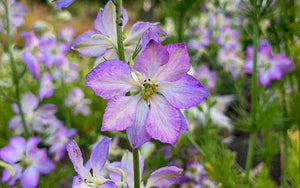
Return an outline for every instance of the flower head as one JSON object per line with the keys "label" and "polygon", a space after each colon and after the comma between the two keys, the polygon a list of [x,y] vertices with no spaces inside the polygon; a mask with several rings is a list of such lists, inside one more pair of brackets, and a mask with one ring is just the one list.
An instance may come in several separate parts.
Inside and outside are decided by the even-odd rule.
{"label": "flower head", "polygon": [[191,74],[200,81],[205,86],[210,90],[214,90],[216,86],[217,74],[216,72],[210,70],[207,64],[200,64],[197,69]]}
{"label": "flower head", "polygon": [[17,175],[12,176],[6,168],[3,172],[2,178],[2,182],[8,181],[9,187],[15,184],[16,180],[20,179],[22,187],[31,188],[37,187],[40,173],[47,174],[52,171],[55,167],[54,163],[48,158],[46,149],[39,149],[37,146],[40,141],[40,137],[30,137],[27,142],[23,137],[13,136],[10,140],[8,145],[0,149],[0,158],[6,162],[12,165]]}
{"label": "flower head", "polygon": [[186,44],[171,44],[163,46],[152,39],[148,44],[145,49],[136,59],[132,69],[127,63],[117,60],[110,60],[100,64],[87,75],[87,80],[85,85],[91,87],[97,95],[109,100],[103,119],[102,131],[118,131],[126,129],[130,143],[134,148],[138,147],[153,138],[165,143],[175,144],[181,130],[187,130],[187,125],[185,119],[178,108],[188,108],[199,104],[202,100],[208,96],[208,92],[200,83],[197,79],[187,74],[190,68],[189,57],[187,51]]}
{"label": "flower head", "polygon": [[194,27],[192,31],[194,36],[189,42],[189,46],[193,49],[198,50],[200,50],[204,48],[210,44],[211,32],[208,30],[204,28],[198,27]]}
{"label": "flower head", "polygon": [[238,39],[240,34],[238,30],[235,30],[230,27],[231,26],[224,26],[220,28],[220,32],[219,36],[215,38],[216,43],[221,44],[224,49],[227,50],[231,50],[235,49],[238,45]]}
{"label": "flower head", "polygon": [[88,106],[86,105],[91,103],[91,101],[90,99],[86,99],[84,98],[84,94],[82,90],[81,89],[77,87],[71,91],[70,92],[67,99],[65,99],[64,104],[67,106],[73,106],[73,110],[74,114],[78,114],[80,113],[84,115],[88,115],[90,114],[90,110]]}

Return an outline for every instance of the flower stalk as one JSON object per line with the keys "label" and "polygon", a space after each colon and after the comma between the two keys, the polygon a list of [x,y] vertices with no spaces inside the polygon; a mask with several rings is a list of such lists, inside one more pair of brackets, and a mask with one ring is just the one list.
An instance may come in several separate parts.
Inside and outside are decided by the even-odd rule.
{"label": "flower stalk", "polygon": [[9,13],[8,5],[7,0],[4,0],[3,2],[5,11],[6,31],[6,39],[7,45],[6,45],[10,63],[12,71],[12,77],[15,87],[16,103],[19,109],[20,117],[21,115],[22,124],[25,132],[25,136],[28,138],[30,136],[26,123],[23,111],[20,100],[19,78],[19,75],[17,71],[13,55],[12,51],[12,47],[11,42],[12,41],[11,36],[10,26]]}
{"label": "flower stalk", "polygon": [[118,55],[120,60],[125,61],[125,57],[123,41],[123,37],[122,26],[123,26],[122,19],[122,0],[114,0],[114,2],[116,6],[116,23],[117,37],[118,51]]}
{"label": "flower stalk", "polygon": [[139,155],[138,148],[133,148],[132,150],[133,156],[133,160],[134,176],[134,188],[140,188],[140,176],[139,161]]}

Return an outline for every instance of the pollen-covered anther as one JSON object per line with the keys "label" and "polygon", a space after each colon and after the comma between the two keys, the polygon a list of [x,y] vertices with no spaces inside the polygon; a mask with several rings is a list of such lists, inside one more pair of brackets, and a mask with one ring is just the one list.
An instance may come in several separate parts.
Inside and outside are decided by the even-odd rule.
{"label": "pollen-covered anther", "polygon": [[142,91],[142,95],[144,100],[148,100],[148,98],[156,92],[156,88],[158,85],[152,83],[150,78],[146,79],[145,79],[143,84],[144,88]]}

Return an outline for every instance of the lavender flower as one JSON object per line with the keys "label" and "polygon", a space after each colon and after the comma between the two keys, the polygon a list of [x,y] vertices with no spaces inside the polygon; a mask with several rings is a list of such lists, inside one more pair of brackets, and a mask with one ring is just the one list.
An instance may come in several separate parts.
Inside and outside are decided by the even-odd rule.
{"label": "lavender flower", "polygon": [[[101,175],[106,162],[108,157],[109,144],[111,139],[105,136],[99,143],[92,152],[90,159],[84,167],[83,164],[83,160],[82,155],[80,149],[75,141],[70,139],[67,146],[67,150],[70,158],[74,166],[75,171],[78,173],[78,176],[75,176],[73,182],[73,188],[89,187],[110,188],[116,188],[125,184],[121,182],[116,183],[119,185],[117,186],[115,182],[102,176]],[[90,171],[92,168],[92,174]],[[118,168],[114,170],[119,170]]]}
{"label": "lavender flower", "polygon": [[[258,47],[257,62],[257,70],[259,79],[259,83],[267,87],[271,85],[271,81],[274,80],[281,80],[283,75],[293,70],[294,69],[294,65],[292,60],[288,58],[285,54],[280,53],[273,55],[272,50],[272,48],[270,44],[267,40],[262,40],[259,45]],[[248,46],[247,49],[247,57],[242,67],[242,70],[246,73],[250,74],[252,73],[253,65],[253,46]]]}
{"label": "lavender flower", "polygon": [[65,99],[64,103],[66,106],[73,107],[73,111],[75,115],[79,114],[88,115],[90,114],[90,110],[88,106],[86,105],[91,103],[91,100],[89,99],[84,99],[84,94],[81,89],[77,87],[71,91],[70,92],[67,99]]}
{"label": "lavender flower", "polygon": [[238,39],[240,34],[238,30],[235,30],[233,29],[229,26],[223,26],[225,27],[221,27],[220,30],[219,36],[215,38],[216,43],[220,44],[226,50],[231,50],[235,49],[238,45]]}
{"label": "lavender flower", "polygon": [[217,75],[216,72],[210,70],[207,64],[200,64],[197,69],[191,74],[200,81],[205,86],[210,90],[214,90],[216,86]]}
{"label": "lavender flower", "polygon": [[57,9],[63,7],[67,7],[75,1],[76,0],[55,0],[51,2],[56,3],[56,5],[55,9]]}
{"label": "lavender flower", "polygon": [[[55,105],[51,104],[43,104],[42,106],[38,107],[39,103],[39,101],[37,97],[32,94],[32,93],[29,92],[24,94],[21,97],[21,107],[22,107],[25,118],[26,123],[28,127],[29,131],[40,131],[43,129],[43,125],[45,125],[52,121],[51,120],[51,119],[55,119],[56,107]],[[18,114],[11,118],[11,119],[8,124],[9,128],[15,130],[17,134],[20,134],[24,132],[18,106],[14,103],[12,106],[13,111]]]}
{"label": "lavender flower", "polygon": [[[17,2],[14,0],[7,0],[7,6],[9,14],[9,24],[11,35],[12,35],[16,32],[16,28],[21,26],[24,25],[25,22],[23,17],[27,14],[27,10],[25,6],[21,3]],[[0,1],[0,18],[3,18],[5,15],[4,1],[2,1],[2,4]],[[0,32],[6,33],[6,27],[7,23],[3,22],[4,21],[0,19]]]}
{"label": "lavender flower", "polygon": [[69,62],[66,58],[59,67],[52,72],[52,77],[56,80],[64,80],[64,82],[69,83],[77,79],[78,79],[79,75],[78,73],[79,69],[79,65],[78,64]]}
{"label": "lavender flower", "polygon": [[227,72],[230,72],[235,79],[237,79],[242,72],[242,66],[243,62],[242,60],[235,51],[230,51],[223,49],[221,49],[218,53],[217,59],[219,64],[225,68],[223,69]]}
{"label": "lavender flower", "polygon": [[51,76],[50,76],[48,72],[44,73],[41,79],[41,82],[39,90],[39,99],[41,100],[46,97],[51,97],[53,95],[54,89],[54,85],[53,85]]}
{"label": "lavender flower", "polygon": [[38,137],[30,137],[26,143],[24,138],[16,136],[12,136],[10,140],[8,145],[0,149],[0,158],[12,165],[17,175],[12,176],[8,169],[4,169],[1,181],[4,182],[8,181],[8,185],[10,186],[14,185],[19,178],[22,187],[27,188],[32,188],[37,187],[40,173],[47,174],[52,171],[55,167],[54,163],[48,158],[46,149],[39,149],[37,146],[41,139]]}
{"label": "lavender flower", "polygon": [[[94,23],[94,29],[87,31],[76,38],[73,45],[73,49],[76,50],[85,56],[92,57],[97,57],[95,64],[95,66],[105,60],[113,59],[117,59],[117,35],[115,23],[116,23],[116,8],[112,1],[108,1],[103,10],[101,7]],[[161,34],[168,35],[157,26],[158,23],[140,22],[136,22],[133,26],[127,37],[125,37],[123,41],[124,45],[125,57],[126,61],[128,61],[130,55],[132,55],[142,37],[142,34],[149,29]],[[125,9],[122,10],[123,20],[123,28],[127,24],[128,18],[127,13]],[[160,40],[161,42],[165,37]],[[146,39],[149,38],[145,36]]]}
{"label": "lavender flower", "polygon": [[[180,131],[187,129],[187,124],[179,108],[188,108],[199,104],[202,100],[208,96],[208,91],[193,77],[187,74],[188,70],[190,69],[189,58],[185,44],[171,44],[163,46],[152,40],[148,44],[143,52],[137,57],[133,67],[136,70],[131,71],[131,67],[127,63],[117,60],[110,60],[100,64],[87,75],[87,80],[85,85],[91,87],[97,95],[109,100],[103,119],[102,131],[118,131],[127,129],[128,137],[132,147],[136,148],[153,138],[165,143],[175,144]],[[135,76],[131,74],[135,72]],[[125,95],[126,93],[131,95]]]}
{"label": "lavender flower", "polygon": [[189,45],[192,49],[198,50],[202,50],[203,49],[210,44],[211,32],[208,30],[204,28],[198,27],[196,27],[192,29],[193,37],[189,42],[188,46]]}
{"label": "lavender flower", "polygon": [[64,40],[65,42],[70,43],[73,41],[73,38],[75,34],[75,31],[73,27],[72,26],[68,26],[60,30],[58,34],[60,38]]}

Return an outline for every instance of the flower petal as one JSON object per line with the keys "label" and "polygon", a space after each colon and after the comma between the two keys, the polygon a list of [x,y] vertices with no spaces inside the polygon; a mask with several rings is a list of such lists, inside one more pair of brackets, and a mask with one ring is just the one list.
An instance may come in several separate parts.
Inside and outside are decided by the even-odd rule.
{"label": "flower petal", "polygon": [[179,109],[178,112],[180,115],[182,123],[181,122],[181,127],[180,131],[189,131],[189,129],[187,121],[183,114]]}
{"label": "flower petal", "polygon": [[11,164],[16,162],[19,160],[20,160],[24,153],[26,145],[26,142],[24,138],[22,137],[16,136],[12,136],[10,140],[8,145],[0,149],[0,158],[6,162]]}
{"label": "flower petal", "polygon": [[163,167],[153,172],[150,176],[147,183],[146,188],[156,187],[159,188],[167,188],[169,187],[178,181],[180,177],[183,170],[175,166],[170,166],[166,167]]}
{"label": "flower petal", "polygon": [[155,76],[155,80],[164,81],[175,81],[180,79],[185,76],[190,69],[190,60],[189,55],[187,51],[187,47],[185,43],[178,43],[174,44],[169,44],[163,47],[168,51],[169,55],[169,59],[168,63],[167,63],[158,70]]}
{"label": "flower petal", "polygon": [[145,123],[149,110],[149,108],[147,102],[141,98],[140,99],[137,104],[136,110],[136,114],[135,121],[133,125],[127,129],[127,135],[130,143],[133,148],[137,148],[145,143],[151,139],[151,137],[147,132],[145,127]]}
{"label": "flower petal", "polygon": [[136,112],[137,104],[139,100],[140,99],[135,96],[124,96],[120,97],[116,97],[110,100],[108,103],[103,116],[103,121],[101,131],[109,131],[107,130],[114,131],[118,131],[123,130],[131,126],[132,126],[135,121],[136,117]]}
{"label": "flower petal", "polygon": [[107,181],[100,186],[98,187],[101,188],[118,188],[114,182],[112,181]]}
{"label": "flower petal", "polygon": [[178,112],[178,109],[175,108],[171,105],[169,103],[163,96],[157,95],[152,95],[150,101],[151,105],[148,116],[146,122],[146,128],[147,132],[151,135],[152,138],[159,140],[164,143],[166,143],[175,144],[178,137],[182,122],[180,115]]}
{"label": "flower petal", "polygon": [[129,91],[133,89],[138,86],[136,82],[132,79],[130,67],[129,65],[122,61],[116,60],[110,60],[100,64],[89,73],[87,74],[86,79],[85,85],[91,87],[94,91],[96,95],[100,96],[105,99],[110,99],[116,96],[123,96]]}
{"label": "flower petal", "polygon": [[101,174],[101,171],[105,164],[108,158],[109,145],[110,145],[111,138],[105,137],[96,145],[96,146],[93,150],[91,154],[90,161],[91,168],[93,169],[93,176],[95,177],[100,174]]}
{"label": "flower petal", "polygon": [[103,10],[102,19],[103,25],[107,35],[116,45],[117,42],[117,35],[115,23],[116,23],[116,8],[112,1],[108,1]]}
{"label": "flower petal", "polygon": [[25,51],[22,55],[22,57],[29,70],[32,74],[34,78],[35,79],[39,79],[40,73],[40,68],[38,60],[30,53]]}
{"label": "flower petal", "polygon": [[21,178],[21,183],[22,187],[30,188],[33,187],[37,187],[39,178],[39,171],[33,167],[29,167],[23,172],[23,176]]}
{"label": "flower petal", "polygon": [[38,106],[39,102],[38,98],[30,92],[28,92],[24,94],[21,97],[21,106],[23,110],[24,113],[28,113],[34,111],[34,109]]}
{"label": "flower petal", "polygon": [[145,22],[139,21],[140,22],[136,22],[132,27],[127,37],[124,41],[125,46],[126,44],[137,43],[141,38],[143,33],[152,26],[154,26],[158,24],[158,22],[156,23]]}
{"label": "flower petal", "polygon": [[204,88],[198,80],[193,77],[189,75],[185,75],[184,77],[179,80],[175,82],[163,82],[159,83],[158,91],[162,93],[166,98],[169,103],[173,106],[177,108],[189,108],[193,106],[197,105],[205,98],[209,95],[208,91]]}
{"label": "flower petal", "polygon": [[55,9],[57,9],[63,7],[67,7],[75,1],[76,0],[59,0],[52,2],[57,4],[56,5]]}

